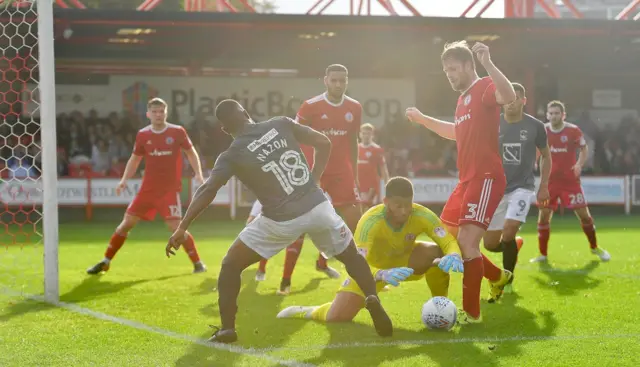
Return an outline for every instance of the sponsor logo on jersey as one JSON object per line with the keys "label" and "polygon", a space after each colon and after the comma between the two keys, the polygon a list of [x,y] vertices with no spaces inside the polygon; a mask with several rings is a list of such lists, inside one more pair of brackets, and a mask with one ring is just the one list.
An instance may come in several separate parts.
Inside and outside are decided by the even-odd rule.
{"label": "sponsor logo on jersey", "polygon": [[173,152],[171,151],[160,151],[156,149],[153,150],[153,151],[148,154],[151,156],[157,156],[155,157],[164,156],[169,156],[173,154]]}
{"label": "sponsor logo on jersey", "polygon": [[278,135],[278,131],[274,128],[270,130],[264,135],[258,139],[249,144],[247,147],[249,151],[253,152],[260,147],[273,139]]}
{"label": "sponsor logo on jersey", "polygon": [[459,117],[456,117],[454,121],[457,125],[462,123],[463,122],[471,119],[471,115],[470,112]]}
{"label": "sponsor logo on jersey", "polygon": [[520,165],[522,160],[522,147],[521,143],[504,143],[503,145],[502,154],[503,164],[508,165]]}
{"label": "sponsor logo on jersey", "polygon": [[566,153],[568,152],[568,148],[566,147],[559,148],[554,146],[550,146],[549,149],[551,153]]}
{"label": "sponsor logo on jersey", "polygon": [[323,130],[321,131],[324,135],[329,136],[343,136],[347,135],[348,132],[345,130],[341,130],[330,128],[332,129]]}

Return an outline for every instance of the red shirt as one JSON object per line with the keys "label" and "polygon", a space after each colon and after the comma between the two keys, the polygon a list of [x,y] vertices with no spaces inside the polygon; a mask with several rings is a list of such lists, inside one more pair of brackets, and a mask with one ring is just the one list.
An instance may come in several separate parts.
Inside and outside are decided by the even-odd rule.
{"label": "red shirt", "polygon": [[[324,93],[304,102],[301,106],[297,114],[296,119],[300,124],[308,126],[326,135],[332,141],[332,150],[324,174],[329,175],[340,175],[346,172],[353,172],[351,157],[351,142],[356,139],[361,125],[362,107],[360,103],[354,99],[347,96],[338,104],[331,103]],[[307,148],[304,151],[310,166],[314,164]]]}
{"label": "red shirt", "polygon": [[170,191],[181,192],[182,154],[182,149],[186,150],[191,149],[192,144],[184,128],[180,126],[172,124],[168,124],[162,131],[154,131],[150,125],[138,131],[136,138],[133,154],[144,157],[145,161],[145,168],[140,191],[145,191],[155,193],[165,193]]}
{"label": "red shirt", "polygon": [[550,123],[546,124],[547,136],[549,148],[551,155],[552,166],[550,177],[550,184],[560,182],[575,183],[580,181],[580,178],[574,175],[572,168],[577,162],[577,156],[578,152],[586,143],[582,131],[574,124],[565,122],[563,128],[557,131],[553,130]]}
{"label": "red shirt", "polygon": [[457,162],[460,182],[465,182],[477,177],[488,175],[495,177],[504,176],[504,171],[502,165],[502,160],[499,150],[499,131],[501,106],[497,103],[495,95],[496,88],[490,77],[484,77],[475,82],[459,97],[455,113],[455,130],[458,155]]}
{"label": "red shirt", "polygon": [[358,177],[361,191],[367,191],[373,188],[377,191],[379,190],[380,182],[380,171],[385,163],[384,150],[377,144],[374,143],[367,146],[359,143],[358,169]]}

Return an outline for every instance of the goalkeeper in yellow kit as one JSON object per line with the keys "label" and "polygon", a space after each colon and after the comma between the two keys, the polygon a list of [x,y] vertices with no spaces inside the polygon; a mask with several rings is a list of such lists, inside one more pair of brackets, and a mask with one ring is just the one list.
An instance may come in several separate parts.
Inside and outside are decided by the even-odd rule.
{"label": "goalkeeper in yellow kit", "polygon": [[[401,177],[394,177],[387,182],[384,203],[371,208],[362,217],[357,226],[354,238],[359,251],[367,259],[376,280],[379,292],[388,284],[398,286],[400,282],[425,279],[432,296],[447,296],[449,285],[449,271],[463,273],[463,263],[459,246],[454,236],[448,232],[436,214],[422,205],[413,203],[413,185],[408,179]],[[364,306],[365,298],[355,281],[349,277],[343,283],[333,301],[320,306],[291,306],[281,311],[276,317],[280,318],[304,318],[324,322],[350,322]],[[434,242],[415,241],[420,234],[428,235]]]}

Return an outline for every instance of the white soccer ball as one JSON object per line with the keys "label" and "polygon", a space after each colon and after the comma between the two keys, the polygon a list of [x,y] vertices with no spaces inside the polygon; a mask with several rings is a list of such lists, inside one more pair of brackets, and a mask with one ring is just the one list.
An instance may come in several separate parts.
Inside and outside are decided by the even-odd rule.
{"label": "white soccer ball", "polygon": [[430,299],[423,306],[421,316],[423,324],[429,329],[434,329],[449,330],[455,326],[457,317],[457,307],[451,300],[445,297],[438,296]]}

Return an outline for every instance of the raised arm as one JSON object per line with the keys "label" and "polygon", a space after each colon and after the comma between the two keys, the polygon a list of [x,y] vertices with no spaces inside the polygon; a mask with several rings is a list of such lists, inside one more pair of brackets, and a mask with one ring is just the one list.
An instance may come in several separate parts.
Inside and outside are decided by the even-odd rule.
{"label": "raised arm", "polygon": [[476,54],[479,61],[484,67],[496,88],[495,93],[496,102],[501,105],[509,104],[516,100],[516,94],[511,82],[495,65],[491,59],[489,51],[489,47],[482,43],[478,42],[473,45],[472,50]]}
{"label": "raised arm", "polygon": [[312,146],[315,150],[312,174],[317,183],[321,178],[330,156],[331,150],[331,140],[323,134],[307,126],[296,123],[291,120],[291,125],[295,138],[300,144]]}
{"label": "raised arm", "polygon": [[434,132],[445,139],[454,140],[456,139],[455,132],[455,124],[450,122],[440,120],[423,114],[416,107],[411,107],[406,110],[406,116],[409,121],[419,124],[425,127]]}

